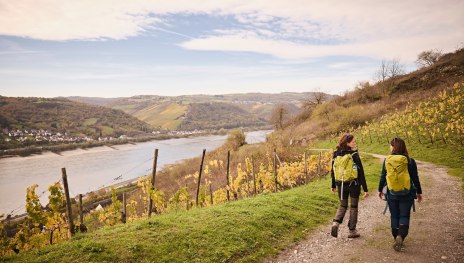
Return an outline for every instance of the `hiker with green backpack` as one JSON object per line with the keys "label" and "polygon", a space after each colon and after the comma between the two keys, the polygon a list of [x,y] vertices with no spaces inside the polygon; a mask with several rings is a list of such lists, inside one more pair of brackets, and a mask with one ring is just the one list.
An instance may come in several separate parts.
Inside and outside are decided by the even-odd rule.
{"label": "hiker with green backpack", "polygon": [[350,199],[350,214],[348,225],[349,231],[348,238],[356,238],[360,236],[356,229],[358,214],[358,207],[359,197],[361,193],[361,185],[364,191],[364,197],[368,197],[368,190],[360,157],[356,147],[356,141],[353,135],[349,133],[345,133],[341,137],[333,155],[331,176],[332,178],[332,192],[338,191],[338,195],[340,200],[340,204],[333,222],[331,230],[331,235],[337,238],[339,226],[343,221],[345,214],[348,209],[348,199]]}
{"label": "hiker with green backpack", "polygon": [[[418,202],[422,202],[422,191],[419,179],[415,160],[409,157],[405,142],[399,138],[394,138],[390,143],[390,148],[391,154],[386,157],[384,161],[378,189],[378,195],[381,199],[386,198],[387,203],[391,214],[391,230],[394,240],[393,248],[397,251],[403,251],[404,247],[403,243],[409,231],[411,206],[412,207],[416,198]],[[386,191],[383,191],[385,187],[386,185]]]}

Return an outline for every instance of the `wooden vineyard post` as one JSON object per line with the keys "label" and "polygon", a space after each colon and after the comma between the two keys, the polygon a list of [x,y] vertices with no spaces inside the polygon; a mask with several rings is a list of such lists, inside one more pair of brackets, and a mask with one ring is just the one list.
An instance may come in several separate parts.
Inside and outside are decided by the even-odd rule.
{"label": "wooden vineyard post", "polygon": [[227,184],[226,189],[226,193],[227,201],[230,201],[230,190],[229,192],[230,186],[229,178],[230,166],[230,149],[227,153],[227,159],[226,176],[226,182]]}
{"label": "wooden vineyard post", "polygon": [[309,182],[308,181],[308,173],[307,164],[306,153],[305,151],[303,155],[304,167],[304,173],[305,183]]}
{"label": "wooden vineyard post", "polygon": [[251,159],[252,169],[253,182],[254,188],[254,195],[258,194],[257,193],[256,179],[254,167],[254,159],[252,155]]}
{"label": "wooden vineyard post", "polygon": [[[186,199],[186,210],[189,210],[189,203],[191,202],[189,198],[187,201]],[[188,193],[188,188],[187,184],[185,184],[185,188]]]}
{"label": "wooden vineyard post", "polygon": [[196,204],[197,208],[199,204],[199,194],[201,181],[201,177],[202,173],[204,160],[206,151],[206,149],[203,149],[202,159],[201,161],[199,173],[197,188],[196,197]]}
{"label": "wooden vineyard post", "polygon": [[321,174],[321,169],[322,171],[321,167],[322,169],[321,164],[321,157],[322,153],[320,152],[319,151],[319,155],[318,170],[318,176],[322,175]]}
{"label": "wooden vineyard post", "polygon": [[210,197],[210,204],[213,205],[213,198],[212,185],[213,184],[209,183],[209,187]]}
{"label": "wooden vineyard post", "polygon": [[122,217],[121,219],[122,223],[126,223],[127,221],[127,210],[126,205],[127,207],[126,201],[127,203],[126,198],[126,194],[127,193],[123,192],[123,202]]}
{"label": "wooden vineyard post", "polygon": [[277,162],[276,158],[277,156],[276,149],[274,149],[273,167],[274,171],[275,185],[275,191],[273,192],[277,192],[278,181],[277,178]]}
{"label": "wooden vineyard post", "polygon": [[248,172],[247,170],[245,174],[246,178],[246,183],[247,185],[246,189],[247,193],[247,197],[250,196],[250,192],[249,179]]}
{"label": "wooden vineyard post", "polygon": [[151,184],[151,190],[149,194],[150,194],[148,212],[148,217],[150,217],[152,213],[153,207],[152,191],[154,191],[155,187],[155,181],[157,165],[158,151],[158,149],[156,148],[154,153],[154,157],[152,173]]}
{"label": "wooden vineyard post", "polygon": [[64,168],[62,168],[62,175],[63,185],[65,193],[66,203],[66,211],[68,219],[69,225],[70,236],[72,237],[74,234],[75,233],[74,228],[74,224],[72,216],[71,201],[70,201],[68,184],[67,179],[66,169]]}
{"label": "wooden vineyard post", "polygon": [[83,198],[82,194],[79,194],[79,213],[80,217],[79,218],[80,226],[84,225],[83,224],[83,211],[82,196]]}

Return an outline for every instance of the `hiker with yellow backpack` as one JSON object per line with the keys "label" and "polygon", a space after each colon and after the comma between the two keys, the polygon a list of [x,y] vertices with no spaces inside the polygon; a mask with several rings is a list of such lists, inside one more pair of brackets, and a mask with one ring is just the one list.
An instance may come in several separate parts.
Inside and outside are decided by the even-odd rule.
{"label": "hiker with yellow backpack", "polygon": [[[390,143],[390,148],[391,154],[386,157],[383,166],[378,189],[378,195],[381,199],[386,198],[391,215],[391,230],[394,240],[393,248],[397,251],[403,251],[405,247],[403,243],[409,231],[410,219],[410,212],[416,198],[418,202],[422,202],[422,190],[418,175],[416,163],[414,159],[410,158],[404,140],[395,137]],[[383,189],[387,186],[385,191]]]}
{"label": "hiker with yellow backpack", "polygon": [[350,209],[348,226],[349,230],[348,238],[356,238],[360,236],[356,229],[358,217],[358,207],[359,197],[361,193],[361,185],[364,191],[364,198],[369,196],[363,168],[356,146],[356,141],[353,135],[349,133],[345,133],[340,139],[335,151],[333,155],[331,176],[332,178],[332,192],[338,191],[338,195],[340,200],[340,204],[333,222],[331,230],[331,235],[337,238],[339,226],[343,221],[345,215],[348,208],[348,199],[350,199]]}

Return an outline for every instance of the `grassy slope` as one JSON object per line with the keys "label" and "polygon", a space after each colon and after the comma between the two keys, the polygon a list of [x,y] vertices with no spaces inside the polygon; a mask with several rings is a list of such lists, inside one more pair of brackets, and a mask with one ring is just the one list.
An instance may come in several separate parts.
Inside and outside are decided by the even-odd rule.
{"label": "grassy slope", "polygon": [[133,115],[137,118],[148,123],[154,127],[159,127],[171,129],[176,129],[180,124],[182,120],[180,118],[187,110],[188,106],[175,103],[164,103],[157,105],[153,105],[142,110],[135,112]]}
{"label": "grassy slope", "polygon": [[[73,241],[46,247],[40,250],[1,259],[1,261],[44,262],[60,262],[72,258],[74,262],[153,262],[229,262],[233,261],[246,262],[257,262],[266,257],[274,255],[296,241],[305,237],[309,231],[321,224],[325,224],[334,214],[338,203],[336,196],[330,192],[330,178],[326,177],[301,187],[275,194],[263,194],[256,197],[213,207],[160,215],[148,220],[142,220],[132,223],[105,228],[92,233],[76,236]],[[363,156],[369,187],[374,190],[380,170],[380,163],[369,156]]]}

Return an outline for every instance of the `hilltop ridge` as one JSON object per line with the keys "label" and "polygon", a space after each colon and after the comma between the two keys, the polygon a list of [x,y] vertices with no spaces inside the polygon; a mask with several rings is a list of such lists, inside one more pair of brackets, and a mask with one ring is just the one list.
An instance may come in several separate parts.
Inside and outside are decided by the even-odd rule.
{"label": "hilltop ridge", "polygon": [[[174,130],[179,129],[214,129],[243,127],[248,128],[268,128],[268,122],[272,113],[276,106],[281,105],[285,106],[289,115],[294,116],[300,111],[302,99],[312,96],[315,92],[305,92],[301,93],[293,92],[285,92],[276,94],[264,93],[225,94],[217,95],[188,95],[174,96],[140,95],[126,98],[108,99],[101,99],[81,97],[70,97],[69,99],[87,103],[103,105],[110,108],[119,109],[139,119],[148,123],[153,127],[158,128],[164,128]],[[332,99],[337,96],[326,94],[326,99]],[[210,123],[216,120],[221,120],[221,123]],[[200,111],[202,115],[191,114],[194,112],[199,113]],[[211,122],[206,125],[207,121]]]}

